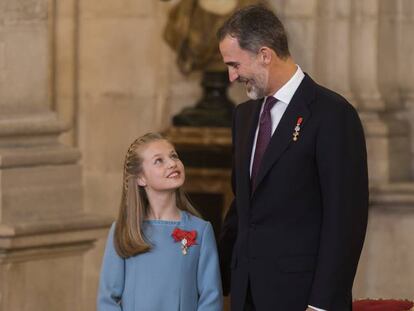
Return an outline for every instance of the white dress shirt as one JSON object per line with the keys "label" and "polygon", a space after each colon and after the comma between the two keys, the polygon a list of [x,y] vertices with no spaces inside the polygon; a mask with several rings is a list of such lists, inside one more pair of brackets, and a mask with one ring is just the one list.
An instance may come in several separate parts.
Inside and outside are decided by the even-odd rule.
{"label": "white dress shirt", "polygon": [[[295,73],[288,82],[285,83],[273,96],[278,100],[271,110],[270,110],[272,122],[272,136],[276,129],[284,113],[294,94],[305,76],[303,72],[299,66],[298,67]],[[252,150],[250,165],[250,175],[251,175],[254,156],[256,145],[257,138],[259,127],[259,121],[258,123],[255,134]],[[266,99],[265,97],[262,104],[260,116],[263,110]],[[259,115],[259,120],[261,119]]]}
{"label": "white dress shirt", "polygon": [[[285,83],[273,96],[278,100],[271,110],[270,110],[272,122],[272,136],[275,131],[284,113],[292,98],[302,81],[305,76],[301,69],[297,64],[297,69],[295,73],[288,82]],[[255,134],[252,150],[250,165],[250,177],[251,175],[254,157],[256,146],[257,137],[259,129],[259,121],[258,123]],[[308,306],[316,311],[327,311],[310,305]],[[266,98],[263,99],[262,105],[260,114],[261,115],[263,111],[264,105]],[[259,119],[260,120],[260,115]]]}

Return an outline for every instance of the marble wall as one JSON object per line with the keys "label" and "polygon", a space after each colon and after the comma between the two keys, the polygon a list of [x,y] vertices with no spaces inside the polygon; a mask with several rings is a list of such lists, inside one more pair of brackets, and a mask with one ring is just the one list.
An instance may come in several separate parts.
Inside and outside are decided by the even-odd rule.
{"label": "marble wall", "polygon": [[[83,281],[84,254],[94,246],[94,242],[104,234],[110,221],[108,217],[87,214],[83,206],[82,168],[79,161],[81,153],[75,144],[62,144],[59,139],[63,132],[74,127],[64,120],[73,109],[74,81],[75,62],[60,62],[76,52],[74,37],[68,36],[63,47],[61,36],[62,32],[73,34],[75,30],[57,26],[57,19],[61,13],[55,2],[44,0],[5,0],[0,3],[0,310],[80,310],[83,306]],[[65,17],[58,22],[65,27]],[[72,14],[69,19],[73,20],[76,15]]]}
{"label": "marble wall", "polygon": [[[184,77],[175,66],[175,55],[163,41],[162,34],[169,9],[179,1],[113,0],[1,0],[0,6],[0,310],[30,310],[46,310],[44,303],[54,306],[63,301],[59,309],[94,310],[101,259],[107,227],[117,213],[121,184],[121,175],[124,153],[132,139],[148,131],[160,131],[169,127],[172,115],[195,102],[201,94],[199,72]],[[409,262],[414,262],[414,246],[410,239],[414,234],[413,138],[414,102],[414,6],[413,0],[268,0],[270,4],[281,17],[289,33],[291,50],[298,64],[318,81],[344,95],[360,112],[367,135],[372,206],[367,238],[355,285],[355,297],[382,297],[413,298],[414,271]],[[245,97],[243,88],[235,84],[229,91],[234,102],[241,102]],[[32,280],[43,279],[42,286],[34,287]],[[66,299],[75,296],[77,305]],[[33,190],[33,183],[43,182]],[[54,275],[63,275],[58,281]],[[20,286],[25,291],[15,291]]]}

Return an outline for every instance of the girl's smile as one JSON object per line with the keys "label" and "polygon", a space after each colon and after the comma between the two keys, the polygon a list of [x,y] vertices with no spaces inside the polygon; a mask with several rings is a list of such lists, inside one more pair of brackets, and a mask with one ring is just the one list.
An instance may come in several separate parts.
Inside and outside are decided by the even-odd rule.
{"label": "girl's smile", "polygon": [[178,178],[182,175],[181,174],[179,170],[174,170],[174,171],[168,174],[167,177],[168,178]]}

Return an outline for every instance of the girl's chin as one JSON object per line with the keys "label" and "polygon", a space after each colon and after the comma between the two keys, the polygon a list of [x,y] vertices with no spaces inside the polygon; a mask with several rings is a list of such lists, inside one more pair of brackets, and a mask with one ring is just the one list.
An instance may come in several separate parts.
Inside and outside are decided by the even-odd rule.
{"label": "girl's chin", "polygon": [[170,185],[176,189],[180,187],[184,184],[184,179],[182,178],[178,178],[176,179],[170,180]]}

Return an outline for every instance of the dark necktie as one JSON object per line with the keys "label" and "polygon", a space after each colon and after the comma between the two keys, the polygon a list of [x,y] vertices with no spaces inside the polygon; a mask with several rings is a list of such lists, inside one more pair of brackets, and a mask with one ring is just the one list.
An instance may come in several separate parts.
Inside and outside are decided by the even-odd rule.
{"label": "dark necktie", "polygon": [[271,115],[270,111],[274,105],[277,101],[276,97],[270,96],[266,99],[263,110],[260,117],[259,128],[257,139],[252,169],[251,176],[252,191],[254,190],[256,185],[255,183],[256,179],[260,166],[262,158],[270,141],[272,132],[272,122]]}

